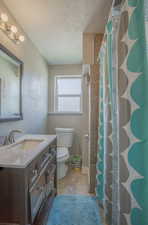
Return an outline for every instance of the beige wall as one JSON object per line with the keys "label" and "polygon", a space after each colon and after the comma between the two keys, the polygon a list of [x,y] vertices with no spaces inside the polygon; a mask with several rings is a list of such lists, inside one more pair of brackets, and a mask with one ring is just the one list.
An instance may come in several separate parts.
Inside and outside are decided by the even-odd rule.
{"label": "beige wall", "polygon": [[[81,115],[64,115],[50,114],[48,118],[48,121],[49,133],[54,133],[55,131],[54,129],[57,127],[71,128],[71,127],[75,129],[75,136],[72,151],[72,153],[79,154],[83,154],[83,159],[84,166],[87,166],[87,162],[88,150],[87,141],[84,137],[84,135],[88,133],[88,90],[87,85],[85,81],[85,79],[83,79],[83,114]],[[53,112],[54,106],[54,79],[56,75],[82,75],[82,65],[57,65],[53,66],[50,66],[49,69],[49,112]]]}
{"label": "beige wall", "polygon": [[[2,44],[12,52],[19,58],[24,62],[23,86],[23,115],[24,119],[22,121],[12,122],[8,122],[0,123],[0,135],[6,135],[10,129],[19,128],[23,129],[24,133],[47,133],[47,116],[48,106],[47,108],[48,102],[48,68],[46,62],[32,43],[25,34],[26,41],[23,44],[17,45],[8,39],[7,36],[0,31],[0,43]],[[18,25],[14,20],[1,1],[0,5],[1,11],[6,12],[9,17],[9,21],[14,24]],[[19,28],[20,32],[22,30]]]}

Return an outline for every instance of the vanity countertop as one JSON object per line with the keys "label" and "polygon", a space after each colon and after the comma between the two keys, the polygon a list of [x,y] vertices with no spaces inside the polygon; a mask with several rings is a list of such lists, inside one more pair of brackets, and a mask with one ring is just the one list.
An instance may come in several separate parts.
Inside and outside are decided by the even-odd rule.
{"label": "vanity countertop", "polygon": [[1,147],[0,148],[0,167],[13,168],[23,168],[27,167],[29,163],[33,160],[49,145],[56,139],[56,135],[31,135],[27,134],[29,135],[25,135],[20,138],[14,143],[13,144]]}

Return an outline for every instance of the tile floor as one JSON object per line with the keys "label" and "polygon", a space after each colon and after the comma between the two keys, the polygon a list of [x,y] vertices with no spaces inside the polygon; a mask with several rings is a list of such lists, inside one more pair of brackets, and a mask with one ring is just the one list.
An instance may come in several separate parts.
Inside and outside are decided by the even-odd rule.
{"label": "tile floor", "polygon": [[81,173],[81,171],[76,171],[72,169],[70,169],[67,174],[64,178],[58,181],[58,194],[76,194],[89,195],[88,190],[89,190],[88,181],[88,176],[84,174]]}

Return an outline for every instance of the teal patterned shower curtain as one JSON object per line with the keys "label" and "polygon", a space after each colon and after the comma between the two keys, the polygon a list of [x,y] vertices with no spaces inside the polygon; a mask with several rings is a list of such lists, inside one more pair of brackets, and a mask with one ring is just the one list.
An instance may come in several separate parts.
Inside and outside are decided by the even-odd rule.
{"label": "teal patterned shower curtain", "polygon": [[96,193],[100,203],[104,208],[105,216],[109,225],[148,225],[148,0],[123,0],[120,7],[111,10],[110,18],[107,25],[103,43],[99,54],[100,74],[100,85],[99,94],[100,98],[99,105],[99,135],[98,144],[99,148],[98,152],[97,179]]}

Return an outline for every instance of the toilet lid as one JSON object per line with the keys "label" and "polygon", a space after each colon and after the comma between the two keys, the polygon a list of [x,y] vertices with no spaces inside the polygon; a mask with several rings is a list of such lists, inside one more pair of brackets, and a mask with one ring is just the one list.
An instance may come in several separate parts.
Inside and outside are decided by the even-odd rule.
{"label": "toilet lid", "polygon": [[69,154],[68,151],[68,149],[63,147],[58,147],[57,150],[57,158],[61,158],[64,157]]}

